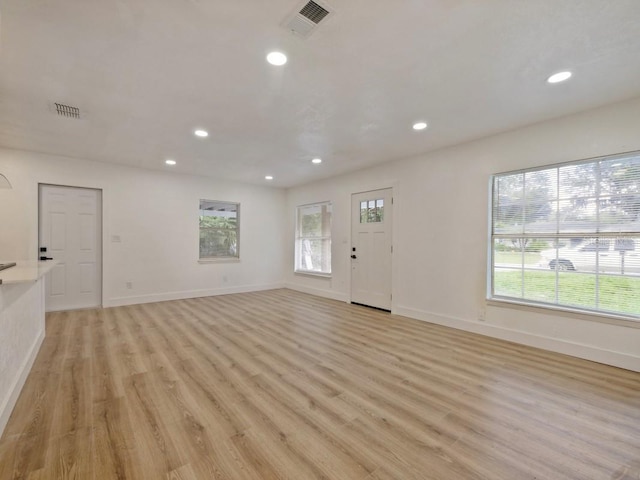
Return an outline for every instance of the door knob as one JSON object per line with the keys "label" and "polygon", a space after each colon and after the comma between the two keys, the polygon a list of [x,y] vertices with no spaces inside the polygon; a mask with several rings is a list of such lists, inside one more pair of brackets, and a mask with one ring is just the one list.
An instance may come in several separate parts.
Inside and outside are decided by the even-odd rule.
{"label": "door knob", "polygon": [[352,259],[356,259],[357,258],[355,254],[352,254],[351,257]]}

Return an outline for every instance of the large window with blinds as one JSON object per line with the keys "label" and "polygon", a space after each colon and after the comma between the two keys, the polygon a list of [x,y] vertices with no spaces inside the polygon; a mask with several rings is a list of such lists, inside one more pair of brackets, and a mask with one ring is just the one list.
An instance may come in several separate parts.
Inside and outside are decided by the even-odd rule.
{"label": "large window with blinds", "polygon": [[640,152],[631,153],[494,175],[492,185],[491,246],[491,299],[538,304],[549,307],[588,311],[640,319]]}
{"label": "large window with blinds", "polygon": [[328,201],[320,203],[298,206],[296,218],[296,233],[295,272],[326,275],[331,274],[331,226],[332,206]]}

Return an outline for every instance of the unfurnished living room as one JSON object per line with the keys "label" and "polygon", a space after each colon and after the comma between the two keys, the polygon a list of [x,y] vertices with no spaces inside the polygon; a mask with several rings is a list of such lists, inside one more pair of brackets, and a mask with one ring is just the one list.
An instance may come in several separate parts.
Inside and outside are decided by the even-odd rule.
{"label": "unfurnished living room", "polygon": [[0,0],[0,479],[229,480],[640,480],[640,0]]}

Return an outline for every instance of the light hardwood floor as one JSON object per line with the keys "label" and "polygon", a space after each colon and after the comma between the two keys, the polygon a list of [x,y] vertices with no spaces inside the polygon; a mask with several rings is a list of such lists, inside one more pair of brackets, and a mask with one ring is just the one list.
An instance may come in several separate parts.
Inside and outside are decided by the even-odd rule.
{"label": "light hardwood floor", "polygon": [[448,479],[626,479],[640,479],[640,374],[286,290],[271,291],[48,315],[46,339],[0,443],[0,479],[296,479],[377,480]]}

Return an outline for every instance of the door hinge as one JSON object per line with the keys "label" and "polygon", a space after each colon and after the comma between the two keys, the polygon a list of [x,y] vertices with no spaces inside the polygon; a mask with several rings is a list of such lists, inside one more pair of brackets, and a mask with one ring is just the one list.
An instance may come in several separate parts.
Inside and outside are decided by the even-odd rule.
{"label": "door hinge", "polygon": [[394,250],[393,249],[393,245],[391,245],[391,252],[392,254]]}
{"label": "door hinge", "polygon": [[391,203],[393,206],[394,202],[394,197],[392,197],[391,199]]}

